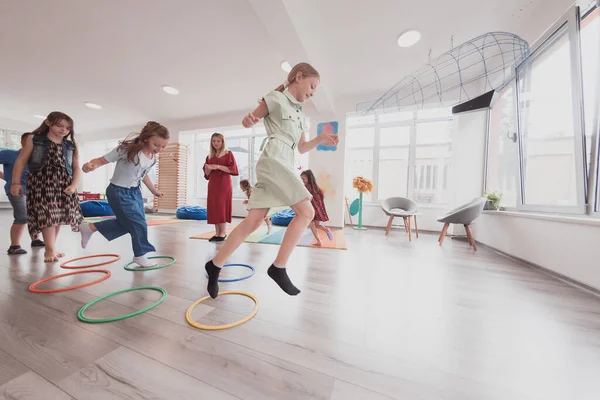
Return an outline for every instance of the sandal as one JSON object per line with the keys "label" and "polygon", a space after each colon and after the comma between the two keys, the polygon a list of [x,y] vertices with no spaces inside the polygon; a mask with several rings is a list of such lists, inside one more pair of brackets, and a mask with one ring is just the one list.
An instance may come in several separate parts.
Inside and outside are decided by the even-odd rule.
{"label": "sandal", "polygon": [[27,252],[26,250],[20,247],[20,245],[15,245],[17,246],[10,246],[7,252],[8,255],[17,255],[26,254]]}

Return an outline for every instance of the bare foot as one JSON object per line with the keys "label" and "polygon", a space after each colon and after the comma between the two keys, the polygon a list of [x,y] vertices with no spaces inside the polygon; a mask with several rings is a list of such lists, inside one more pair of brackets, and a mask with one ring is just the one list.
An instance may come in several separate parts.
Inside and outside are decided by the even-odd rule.
{"label": "bare foot", "polygon": [[319,241],[319,242],[314,243],[313,246],[321,247],[322,246],[322,242]]}
{"label": "bare foot", "polygon": [[65,254],[63,253],[58,253],[55,255],[59,258],[61,258],[65,256]]}
{"label": "bare foot", "polygon": [[45,252],[44,257],[44,261],[47,262],[58,262],[59,260],[59,254],[61,253],[49,252]]}

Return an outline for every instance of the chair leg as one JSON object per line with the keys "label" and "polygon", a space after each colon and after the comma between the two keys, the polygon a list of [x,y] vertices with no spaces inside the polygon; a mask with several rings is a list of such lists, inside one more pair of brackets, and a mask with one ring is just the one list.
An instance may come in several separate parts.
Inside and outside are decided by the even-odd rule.
{"label": "chair leg", "polygon": [[419,237],[417,221],[417,216],[415,215],[413,217],[414,219],[414,223],[416,236],[417,238]]}
{"label": "chair leg", "polygon": [[467,235],[468,241],[475,251],[477,251],[477,247],[473,237],[472,232],[469,225],[465,224],[467,225],[464,225]]}
{"label": "chair leg", "polygon": [[406,218],[407,222],[407,227],[409,239],[409,241],[412,241],[411,223],[411,218],[409,217]]}
{"label": "chair leg", "polygon": [[385,235],[387,236],[388,235],[392,225],[393,219],[394,221],[394,216],[390,216],[389,219],[388,223],[386,227]]}
{"label": "chair leg", "polygon": [[439,245],[442,246],[443,242],[447,232],[448,228],[450,224],[449,223],[445,223],[443,227],[442,231],[438,240],[439,241]]}
{"label": "chair leg", "polygon": [[407,217],[403,217],[404,224],[405,230],[408,234],[408,226]]}

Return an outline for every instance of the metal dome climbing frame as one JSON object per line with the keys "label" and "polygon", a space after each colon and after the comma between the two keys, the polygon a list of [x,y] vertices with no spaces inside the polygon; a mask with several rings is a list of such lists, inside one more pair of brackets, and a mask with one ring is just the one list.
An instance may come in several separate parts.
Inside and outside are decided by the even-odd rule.
{"label": "metal dome climbing frame", "polygon": [[432,107],[449,107],[471,99],[492,90],[501,88],[513,78],[515,69],[529,54],[529,44],[514,34],[503,32],[490,32],[468,41],[434,59],[418,70],[402,79],[375,101],[371,102],[359,103],[356,108],[357,114],[366,114],[395,112],[409,107],[423,109],[426,105]]}

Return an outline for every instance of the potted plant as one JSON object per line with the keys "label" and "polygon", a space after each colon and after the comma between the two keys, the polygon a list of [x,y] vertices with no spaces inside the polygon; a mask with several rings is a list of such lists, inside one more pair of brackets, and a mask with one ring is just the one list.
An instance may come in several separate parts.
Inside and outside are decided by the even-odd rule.
{"label": "potted plant", "polygon": [[362,217],[363,193],[367,193],[373,191],[373,185],[371,181],[361,176],[353,178],[353,187],[357,189],[359,193],[359,211],[358,224],[357,229],[364,229],[362,226]]}
{"label": "potted plant", "polygon": [[487,197],[487,201],[484,207],[485,210],[500,210],[500,202],[502,198],[502,193],[498,191],[493,191],[489,192],[487,191],[483,194]]}

